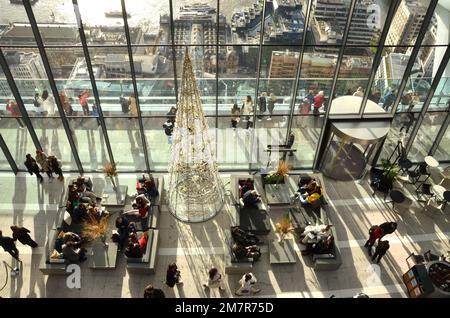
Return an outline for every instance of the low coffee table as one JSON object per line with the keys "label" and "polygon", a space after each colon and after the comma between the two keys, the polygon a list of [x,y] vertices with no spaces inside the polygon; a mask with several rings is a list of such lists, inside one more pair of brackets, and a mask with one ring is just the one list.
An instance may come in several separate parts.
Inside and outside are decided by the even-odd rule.
{"label": "low coffee table", "polygon": [[296,253],[294,249],[294,240],[290,239],[286,239],[281,241],[276,240],[269,242],[269,256],[270,264],[296,264]]}

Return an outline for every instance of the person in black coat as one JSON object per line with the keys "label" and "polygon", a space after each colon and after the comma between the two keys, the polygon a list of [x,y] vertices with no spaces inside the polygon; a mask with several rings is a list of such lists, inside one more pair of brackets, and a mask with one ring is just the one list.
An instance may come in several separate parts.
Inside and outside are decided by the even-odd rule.
{"label": "person in black coat", "polygon": [[[295,141],[295,135],[292,131],[289,136],[288,142],[287,145],[288,148],[291,149]],[[295,154],[292,152],[293,151],[289,152],[289,156],[293,156]]]}
{"label": "person in black coat", "polygon": [[30,155],[32,154],[27,154],[26,156],[26,160],[24,163],[27,169],[30,174],[31,175],[35,174],[38,180],[42,183],[43,179],[42,175],[41,177],[39,166],[38,167],[36,160]]}
{"label": "person in black coat", "polygon": [[174,284],[180,284],[181,282],[181,276],[176,264],[174,263],[172,263],[168,265],[168,267],[166,275],[166,285],[172,288],[176,285]]}
{"label": "person in black coat", "polygon": [[16,247],[15,244],[14,239],[10,237],[6,237],[2,235],[2,231],[0,229],[0,246],[3,247],[4,251],[8,252],[10,255],[18,261],[20,262],[21,261],[19,258],[19,252]]}
{"label": "person in black coat", "polygon": [[119,236],[118,242],[119,246],[119,250],[121,250],[125,245],[126,244],[129,237],[129,226],[130,222],[125,218],[121,216],[120,216],[116,218],[116,222],[115,223]]}
{"label": "person in black coat", "polygon": [[395,222],[385,222],[379,225],[382,231],[382,235],[380,239],[384,236],[388,234],[391,234],[396,231],[397,227],[397,223]]}
{"label": "person in black coat", "polygon": [[38,244],[32,239],[28,233],[30,233],[30,231],[26,228],[14,225],[10,227],[13,233],[13,238],[14,240],[18,240],[20,242],[24,245],[28,245],[33,248],[39,247],[38,246]]}
{"label": "person in black coat", "polygon": [[164,292],[160,289],[154,288],[151,284],[147,286],[144,291],[144,298],[165,298],[165,296]]}
{"label": "person in black coat", "polygon": [[376,258],[376,263],[378,264],[383,256],[384,256],[390,247],[389,243],[386,239],[386,241],[382,241],[380,239],[376,248],[375,252],[372,257],[372,261],[375,261]]}

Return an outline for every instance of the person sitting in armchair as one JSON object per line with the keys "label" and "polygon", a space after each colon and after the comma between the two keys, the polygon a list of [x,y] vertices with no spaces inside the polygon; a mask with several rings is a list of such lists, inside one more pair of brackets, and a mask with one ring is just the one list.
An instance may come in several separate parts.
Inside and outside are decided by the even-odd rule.
{"label": "person sitting in armchair", "polygon": [[246,207],[256,207],[258,203],[262,202],[261,201],[261,198],[257,191],[255,190],[247,190],[249,191],[245,192],[242,198],[243,205]]}
{"label": "person sitting in armchair", "polygon": [[130,233],[128,240],[128,244],[126,249],[125,250],[125,255],[130,258],[138,258],[142,257],[142,251],[136,233]]}
{"label": "person sitting in armchair", "polygon": [[334,238],[332,234],[327,234],[327,236],[321,240],[316,243],[312,243],[308,244],[306,250],[302,252],[303,255],[316,254],[325,254],[332,253],[334,244]]}
{"label": "person sitting in armchair", "polygon": [[328,232],[331,226],[332,225],[328,225],[323,224],[319,225],[310,225],[306,226],[304,231],[301,236],[304,238],[300,242],[304,244],[311,243],[316,243],[321,241],[326,238],[329,234]]}
{"label": "person sitting in armchair", "polygon": [[132,203],[132,207],[135,209],[138,209],[143,208],[151,204],[150,203],[150,202],[144,194],[140,194],[135,198],[135,202]]}
{"label": "person sitting in armchair", "polygon": [[232,251],[235,256],[237,260],[242,260],[247,258],[251,258],[254,262],[258,260],[260,258],[261,254],[259,247],[255,245],[247,246],[247,247],[240,244],[234,243],[232,249]]}
{"label": "person sitting in armchair", "polygon": [[246,192],[250,190],[254,190],[254,187],[253,180],[249,178],[248,179],[244,181],[240,181],[239,184],[240,197],[244,197],[243,196]]}
{"label": "person sitting in armchair", "polygon": [[249,232],[243,230],[237,226],[233,226],[235,227],[231,227],[231,233],[234,241],[245,246],[255,245],[258,244],[260,240],[259,240],[257,236]]}

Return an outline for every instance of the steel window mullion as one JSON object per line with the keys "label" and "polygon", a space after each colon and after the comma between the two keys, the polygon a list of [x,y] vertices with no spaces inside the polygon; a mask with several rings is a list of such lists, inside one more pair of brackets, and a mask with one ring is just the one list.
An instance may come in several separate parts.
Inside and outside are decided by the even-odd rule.
{"label": "steel window mullion", "polygon": [[385,48],[384,45],[392,22],[394,18],[400,4],[402,0],[392,0],[390,5],[384,25],[383,30],[378,43],[379,43],[377,51],[374,58],[371,73],[369,77],[369,81],[364,94],[362,103],[359,114],[360,118],[363,118],[363,116],[368,99],[377,72],[382,59],[382,55]]}
{"label": "steel window mullion", "polygon": [[327,106],[324,118],[324,124],[321,130],[317,146],[313,163],[313,169],[318,166],[318,162],[320,157],[319,153],[323,143],[326,124],[329,119],[329,115],[336,89],[341,65],[345,50],[352,19],[357,0],[352,0],[349,11],[346,23],[346,27],[344,33],[342,44],[339,52],[332,84],[329,99],[328,106]]}
{"label": "steel window mullion", "polygon": [[42,150],[42,148],[31,121],[29,117],[19,91],[16,84],[8,65],[2,50],[0,48],[0,63],[4,74],[6,78],[10,89],[19,108],[21,113],[29,132],[32,139],[34,145],[36,149]]}
{"label": "steel window mullion", "polygon": [[125,3],[125,0],[121,0],[122,12],[124,23],[125,34],[127,42],[127,47],[129,59],[131,76],[138,114],[138,119],[140,131],[143,150],[144,154],[146,169],[149,174],[150,169],[148,153],[146,141],[142,119],[140,105],[139,96],[137,88],[136,79],[133,56],[131,44],[131,40],[129,32],[128,20]]}
{"label": "steel window mullion", "polygon": [[[257,103],[258,101],[259,86],[260,78],[260,72],[262,60],[262,55],[264,36],[265,22],[266,4],[266,0],[263,1],[263,6],[261,15],[260,38],[258,57],[257,72],[255,92],[254,106],[253,115],[253,133],[256,134],[256,114],[258,107]],[[251,159],[253,155],[253,148],[254,136],[251,136],[250,150],[249,153],[250,157],[249,166],[249,171],[251,171],[252,167]]]}
{"label": "steel window mullion", "polygon": [[407,153],[409,152],[417,135],[426,113],[430,105],[435,92],[438,85],[445,70],[450,59],[450,43],[446,50],[442,60],[436,73],[430,88],[423,104],[422,109],[416,122],[414,126],[409,139],[405,148]]}
{"label": "steel window mullion", "polygon": [[170,21],[171,37],[172,59],[173,63],[174,83],[175,91],[176,103],[178,103],[178,84],[177,69],[176,65],[177,59],[175,45],[175,39],[174,35],[175,31],[173,9],[173,0],[169,0]]}
{"label": "steel window mullion", "polygon": [[402,97],[405,88],[407,83],[410,78],[411,72],[419,52],[421,47],[422,42],[428,29],[430,23],[434,14],[434,12],[438,2],[438,0],[431,0],[418,35],[406,68],[400,85],[397,91],[397,95],[392,108],[391,113],[395,114]]}
{"label": "steel window mullion", "polygon": [[2,149],[5,156],[14,174],[17,174],[19,170],[5,142],[1,133],[0,134],[0,148]]}
{"label": "steel window mullion", "polygon": [[109,157],[109,161],[115,166],[115,163],[111,146],[104,118],[98,91],[95,77],[93,72],[92,65],[88,48],[82,20],[78,5],[78,0],[72,0],[74,10],[78,25],[78,29],[83,49],[86,65],[91,83],[92,89],[96,103],[97,107],[98,114],[101,125],[106,146]]}
{"label": "steel window mullion", "polygon": [[[219,69],[220,71],[219,64],[219,35],[220,29],[219,22],[220,14],[219,16],[220,4],[220,0],[217,0],[216,19],[216,71],[216,100],[216,104],[215,113],[216,117],[215,124],[217,130],[218,128],[218,124],[219,126],[217,114],[218,116],[218,109],[219,99],[218,95],[219,91],[219,81],[218,83],[219,77]],[[217,141],[216,143],[216,147],[217,149]],[[216,154],[218,153],[216,149]]]}
{"label": "steel window mullion", "polygon": [[300,84],[301,71],[301,67],[303,60],[304,53],[307,35],[307,31],[309,27],[309,23],[311,18],[311,13],[313,0],[309,0],[308,3],[307,14],[305,18],[305,22],[302,42],[302,46],[299,53],[299,58],[297,63],[296,76],[294,84],[294,89],[290,106],[290,110],[288,122],[287,131],[285,142],[287,145],[289,138],[291,132],[294,115],[295,107],[295,102],[297,97],[299,82]]}
{"label": "steel window mullion", "polygon": [[31,5],[29,0],[24,0],[23,2],[31,27],[42,61],[47,75],[49,84],[53,95],[54,100],[60,114],[60,117],[68,139],[72,152],[75,161],[80,174],[83,174],[84,172],[81,161],[79,157],[70,126],[66,117],[60,100],[59,95],[54,78],[51,68],[44,46]]}

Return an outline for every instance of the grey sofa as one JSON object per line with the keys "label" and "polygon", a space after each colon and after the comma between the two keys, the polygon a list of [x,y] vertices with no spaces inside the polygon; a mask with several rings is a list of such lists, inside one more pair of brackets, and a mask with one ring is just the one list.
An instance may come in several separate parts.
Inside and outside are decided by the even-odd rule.
{"label": "grey sofa", "polygon": [[245,230],[257,235],[267,235],[271,230],[270,221],[266,206],[263,201],[254,207],[245,207],[240,200],[239,183],[242,180],[252,179],[255,189],[259,194],[263,194],[260,178],[256,178],[251,175],[231,175],[231,186],[235,208],[237,213],[236,218],[236,225]]}
{"label": "grey sofa", "polygon": [[228,229],[224,231],[225,239],[224,255],[225,271],[226,274],[244,274],[252,271],[253,267],[253,259],[248,258],[241,260],[237,260],[234,255],[232,251],[233,241],[231,231]]}

